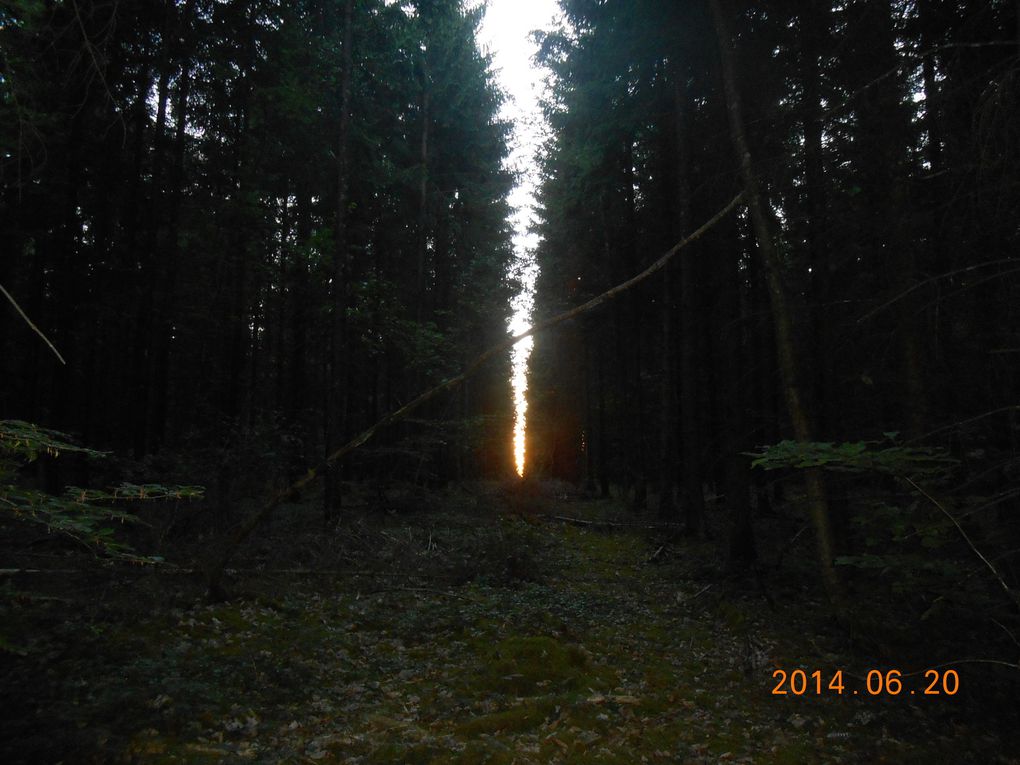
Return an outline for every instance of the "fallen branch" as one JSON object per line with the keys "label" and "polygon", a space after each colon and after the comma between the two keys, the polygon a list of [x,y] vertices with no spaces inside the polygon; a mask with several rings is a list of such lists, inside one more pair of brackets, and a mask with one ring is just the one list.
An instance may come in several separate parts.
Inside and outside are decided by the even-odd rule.
{"label": "fallen branch", "polygon": [[593,528],[613,528],[634,529],[651,530],[667,528],[672,528],[677,524],[646,524],[626,523],[607,521],[582,519],[572,517],[555,515],[557,516],[548,516],[549,520],[553,520],[574,525]]}
{"label": "fallen branch", "polygon": [[[647,564],[654,562],[666,549],[683,536],[685,530],[681,529],[674,532],[645,562]],[[666,524],[666,527],[675,527],[677,524]]]}
{"label": "fallen branch", "polygon": [[296,496],[323,472],[369,440],[380,430],[406,417],[436,396],[461,384],[492,358],[504,353],[525,338],[563,323],[589,312],[635,286],[666,266],[679,251],[701,237],[734,209],[743,198],[745,192],[740,192],[724,207],[696,230],[675,245],[653,263],[635,276],[613,287],[579,306],[534,325],[529,329],[492,346],[477,357],[459,374],[446,380],[423,393],[402,407],[388,414],[329,455],[325,459],[288,487],[272,495],[259,510],[255,511],[236,528],[207,569],[210,599],[219,600],[226,598],[221,586],[223,572],[237,547],[257,528],[268,519],[277,507],[285,501]]}
{"label": "fallen branch", "polygon": [[665,550],[668,545],[663,543],[655,552],[655,553],[646,560],[646,563],[650,563],[656,560],[661,553]]}
{"label": "fallen branch", "polygon": [[691,602],[712,588],[713,584],[708,584],[694,594],[679,600],[675,604],[675,606],[678,607]]}

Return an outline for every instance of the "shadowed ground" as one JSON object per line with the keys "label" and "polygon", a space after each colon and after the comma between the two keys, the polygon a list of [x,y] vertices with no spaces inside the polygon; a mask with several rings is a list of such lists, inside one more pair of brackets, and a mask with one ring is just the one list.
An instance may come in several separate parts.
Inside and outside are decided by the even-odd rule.
{"label": "shadowed ground", "polygon": [[[59,569],[82,572],[9,575],[3,606],[3,762],[267,762],[455,763],[820,762],[1013,762],[1018,749],[1014,712],[995,701],[1011,687],[1001,671],[978,665],[959,665],[961,690],[954,696],[923,696],[923,677],[904,678],[901,694],[868,695],[864,681],[870,669],[920,670],[918,645],[892,638],[851,643],[830,623],[807,571],[785,570],[760,581],[725,578],[712,544],[682,541],[652,520],[627,514],[610,502],[585,501],[554,486],[524,497],[489,486],[429,499],[432,511],[415,512],[411,495],[349,517],[343,530],[327,537],[316,527],[317,502],[285,514],[267,536],[253,541],[239,558],[234,601],[211,606],[200,603],[201,580],[186,573],[112,569],[73,553],[61,558]],[[775,669],[821,671],[825,684],[800,695],[773,695]],[[903,661],[868,659],[861,647],[903,654]],[[838,669],[844,672],[844,694],[827,687]],[[930,666],[958,657],[931,655]]]}

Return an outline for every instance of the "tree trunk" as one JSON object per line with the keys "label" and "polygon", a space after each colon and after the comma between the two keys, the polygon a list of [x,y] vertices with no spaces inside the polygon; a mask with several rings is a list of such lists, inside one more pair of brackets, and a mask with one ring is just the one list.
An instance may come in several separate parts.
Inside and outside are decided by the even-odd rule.
{"label": "tree trunk", "polygon": [[287,410],[292,420],[300,419],[308,392],[306,384],[307,366],[306,362],[308,325],[308,266],[305,254],[312,230],[311,194],[300,185],[296,192],[296,220],[295,224],[296,246],[291,267],[291,310],[289,377]]}
{"label": "tree trunk", "polygon": [[431,91],[427,64],[423,59],[422,64],[423,73],[421,113],[422,122],[419,139],[419,153],[418,210],[416,232],[416,288],[415,292],[416,308],[416,318],[420,325],[425,319],[426,288],[426,274],[428,267],[427,225],[428,217],[428,174],[429,152],[430,102]]}
{"label": "tree trunk", "polygon": [[[704,504],[699,427],[699,393],[697,360],[700,330],[696,301],[696,261],[690,257],[681,258],[679,266],[680,290],[679,407],[681,455],[680,486],[687,533],[699,537],[703,533]],[[675,231],[680,236],[689,229],[691,218],[691,195],[689,181],[690,155],[687,119],[688,103],[686,72],[680,67],[675,67],[673,92],[675,148],[676,152]]]}
{"label": "tree trunk", "polygon": [[680,303],[681,325],[679,364],[680,394],[681,462],[682,492],[686,528],[689,534],[699,536],[703,533],[704,509],[702,458],[699,421],[700,411],[698,384],[698,353],[700,325],[696,303],[697,288],[693,258],[681,258],[680,269],[681,288]]}
{"label": "tree trunk", "polygon": [[662,346],[662,367],[659,483],[658,514],[662,520],[672,520],[676,513],[676,504],[674,498],[674,472],[676,468],[676,443],[675,432],[677,407],[675,386],[676,380],[673,324],[675,320],[675,310],[673,304],[673,269],[666,266],[662,278],[661,306]]}
{"label": "tree trunk", "polygon": [[727,220],[720,224],[722,250],[715,259],[718,290],[714,314],[717,340],[714,369],[720,402],[721,430],[722,493],[725,497],[728,524],[727,567],[734,572],[747,569],[757,560],[750,499],[750,459],[744,454],[753,446],[747,421],[747,415],[754,393],[744,382],[744,371],[753,365],[747,338],[751,324],[750,309],[743,289],[744,277],[740,268],[740,234],[735,221]]}
{"label": "tree trunk", "polygon": [[284,392],[287,322],[287,304],[286,297],[288,281],[288,264],[287,256],[292,224],[290,199],[291,195],[289,178],[284,183],[280,205],[279,247],[277,252],[276,289],[277,293],[272,352],[274,364],[272,401],[274,410],[278,412],[284,412]]}
{"label": "tree trunk", "polygon": [[585,461],[585,493],[590,496],[594,496],[596,491],[595,478],[596,473],[594,456],[595,422],[592,400],[592,380],[594,376],[591,361],[592,352],[591,347],[591,328],[586,325],[582,340],[584,348],[584,367],[582,371],[582,378],[584,382],[584,398],[585,420],[583,446]]}
{"label": "tree trunk", "polygon": [[141,262],[140,276],[144,283],[135,321],[132,360],[132,400],[129,408],[132,414],[133,444],[134,457],[139,458],[150,452],[148,437],[148,417],[151,382],[153,343],[156,320],[156,293],[161,288],[158,273],[157,240],[159,223],[162,213],[167,111],[170,95],[169,85],[171,72],[170,51],[165,40],[160,55],[156,118],[153,134],[151,192],[151,206],[148,211],[149,229],[139,253],[134,256]]}
{"label": "tree trunk", "polygon": [[[346,0],[344,7],[339,123],[337,137],[336,173],[337,185],[334,225],[334,247],[331,291],[330,352],[330,362],[328,380],[325,444],[325,454],[332,454],[341,443],[344,420],[343,414],[346,382],[346,332],[347,228],[347,216],[349,177],[349,137],[351,113],[350,103],[353,62],[353,0]],[[328,525],[338,521],[341,498],[339,466],[332,464],[326,472],[323,499],[324,520]]]}
{"label": "tree trunk", "polygon": [[807,244],[811,273],[810,285],[815,376],[813,390],[819,433],[831,436],[830,430],[838,421],[837,388],[834,382],[833,343],[830,298],[833,265],[826,235],[828,229],[826,180],[824,162],[820,58],[828,38],[828,9],[814,3],[807,3],[802,6],[800,21],[800,72],[803,93],[804,173],[804,193],[807,218]]}
{"label": "tree trunk", "polygon": [[[183,60],[174,109],[176,121],[172,153],[172,162],[168,179],[169,190],[166,202],[166,217],[159,257],[160,282],[157,297],[158,306],[154,320],[146,430],[150,450],[157,451],[165,440],[169,406],[168,400],[170,388],[169,379],[174,319],[176,312],[178,270],[180,255],[178,247],[181,203],[185,178],[184,165],[186,152],[188,109],[191,81],[191,62]],[[183,11],[185,29],[190,23],[192,2],[188,2]]]}
{"label": "tree trunk", "polygon": [[[622,323],[618,329],[622,332],[626,332],[629,338],[621,349],[621,355],[626,361],[624,385],[628,401],[627,424],[624,430],[630,445],[627,451],[627,471],[633,482],[633,493],[631,499],[631,511],[643,512],[647,505],[647,487],[643,388],[641,376],[642,360],[641,304],[636,294],[630,294],[620,301]],[[632,142],[630,138],[624,143],[622,152],[625,214],[625,244],[624,259],[628,268],[639,263],[637,251],[637,221],[633,148]],[[624,339],[622,333],[617,340],[622,343]]]}
{"label": "tree trunk", "polygon": [[610,481],[608,463],[609,446],[607,429],[604,358],[604,346],[600,343],[596,351],[597,361],[597,397],[599,434],[598,441],[598,468],[600,487],[600,496],[607,499],[610,495]]}
{"label": "tree trunk", "polygon": [[[758,179],[756,175],[745,131],[742,107],[737,86],[735,58],[730,34],[719,0],[709,0],[719,45],[722,73],[733,144],[745,190],[745,196],[767,281],[775,330],[778,365],[782,376],[784,397],[796,440],[800,442],[814,441],[814,423],[802,393],[800,368],[802,352],[797,343],[789,298],[782,277],[780,260],[774,245]],[[818,563],[826,593],[837,611],[841,611],[841,589],[833,563],[833,545],[827,496],[820,468],[805,471],[806,499],[815,534]]]}
{"label": "tree trunk", "polygon": [[912,190],[908,185],[912,172],[911,148],[916,144],[909,96],[910,86],[897,67],[902,61],[897,45],[894,12],[889,0],[874,0],[865,7],[859,7],[851,20],[857,27],[863,41],[856,54],[863,62],[855,71],[859,82],[866,88],[856,109],[858,155],[856,162],[863,176],[873,235],[874,268],[894,295],[899,295],[894,307],[899,389],[891,403],[890,419],[900,418],[904,433],[909,438],[917,438],[925,433],[927,388],[924,377],[924,326],[922,318],[924,291],[917,289],[919,248],[916,243],[918,236],[909,213]]}
{"label": "tree trunk", "polygon": [[[923,88],[925,96],[924,105],[924,125],[927,135],[925,143],[925,158],[929,165],[929,174],[935,176],[941,172],[943,164],[943,154],[942,149],[944,142],[942,126],[940,87],[936,72],[937,55],[931,54],[924,56],[922,63]],[[933,0],[920,0],[917,5],[920,25],[920,38],[924,51],[934,48],[940,40],[935,32],[940,27],[938,16],[938,7]],[[1017,22],[1020,26],[1020,0],[1017,0]]]}

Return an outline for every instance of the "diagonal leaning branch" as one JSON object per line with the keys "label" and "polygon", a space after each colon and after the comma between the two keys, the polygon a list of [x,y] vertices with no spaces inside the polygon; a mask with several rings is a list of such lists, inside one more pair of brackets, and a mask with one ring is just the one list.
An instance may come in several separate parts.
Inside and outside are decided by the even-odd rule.
{"label": "diagonal leaning branch", "polygon": [[61,363],[66,365],[66,361],[53,344],[39,328],[34,324],[11,294],[0,283],[0,291],[17,311],[22,318],[35,333],[39,335],[46,344],[53,352]]}
{"label": "diagonal leaning branch", "polygon": [[368,441],[380,430],[404,418],[436,396],[461,384],[492,358],[506,351],[523,339],[587,313],[635,286],[663,268],[681,250],[704,235],[737,206],[745,195],[742,191],[724,207],[701,226],[671,248],[640,273],[576,307],[534,325],[530,328],[491,347],[477,357],[459,374],[446,380],[423,393],[402,407],[391,412],[329,455],[325,459],[288,487],[272,495],[262,507],[246,518],[229,537],[207,571],[210,598],[222,599],[224,595],[221,586],[223,572],[237,546],[267,519],[279,505],[313,482],[326,469]]}

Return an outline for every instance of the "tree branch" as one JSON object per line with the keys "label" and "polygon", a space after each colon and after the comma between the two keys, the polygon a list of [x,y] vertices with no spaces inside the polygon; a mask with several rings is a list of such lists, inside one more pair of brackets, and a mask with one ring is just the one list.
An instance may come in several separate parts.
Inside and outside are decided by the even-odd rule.
{"label": "tree branch", "polygon": [[987,567],[995,577],[1012,603],[1020,609],[1020,599],[1017,595],[1009,586],[995,567],[979,550],[954,516],[930,494],[909,477],[904,477],[906,481],[923,496],[927,499],[951,521],[969,547]]}
{"label": "tree branch", "polygon": [[[857,324],[863,323],[925,285],[954,276],[983,268],[1010,263],[1015,263],[1019,260],[1014,257],[985,262],[954,270],[930,277],[918,282],[879,306],[869,311],[857,320]],[[1006,272],[995,274],[992,278],[1017,272],[1014,268]]]}
{"label": "tree branch", "polygon": [[9,292],[0,284],[0,290],[6,298],[14,307],[23,319],[35,333],[37,333],[57,357],[62,364],[66,365],[66,362],[59,352],[41,330],[32,322]]}
{"label": "tree branch", "polygon": [[932,47],[920,53],[910,53],[904,54],[901,60],[893,67],[851,93],[839,104],[826,110],[819,116],[822,121],[829,119],[845,110],[858,97],[865,92],[896,73],[908,64],[921,62],[927,57],[949,49],[967,49],[1004,46],[1008,47],[1017,45],[1016,41],[987,41],[985,42],[961,43],[948,43]]}

